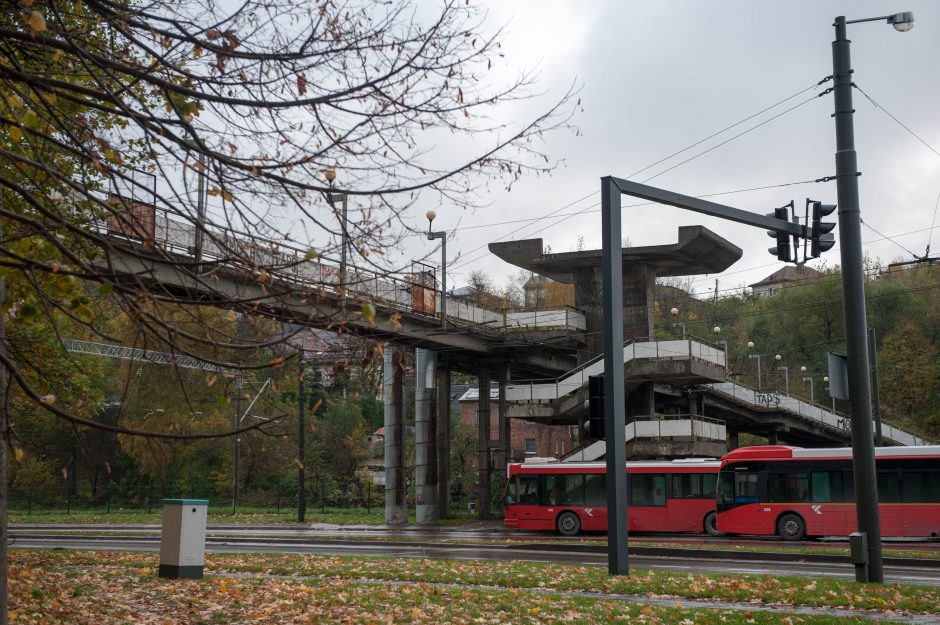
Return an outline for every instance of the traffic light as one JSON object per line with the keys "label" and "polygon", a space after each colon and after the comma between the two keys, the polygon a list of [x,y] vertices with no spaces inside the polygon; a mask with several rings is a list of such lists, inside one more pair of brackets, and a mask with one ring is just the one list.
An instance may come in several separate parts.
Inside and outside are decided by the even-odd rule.
{"label": "traffic light", "polygon": [[[790,235],[784,231],[768,230],[767,235],[776,239],[776,245],[767,249],[769,252],[783,262],[790,262],[793,260],[791,250]],[[773,214],[767,214],[768,217],[774,217],[780,220],[789,221],[789,212],[788,207],[775,208]]]}
{"label": "traffic light", "polygon": [[820,256],[822,252],[830,250],[835,244],[835,236],[832,232],[836,225],[836,222],[822,222],[821,219],[835,211],[837,205],[825,204],[818,202],[813,202],[812,211],[811,234],[811,256],[815,258]]}
{"label": "traffic light", "polygon": [[589,376],[588,383],[589,398],[588,401],[588,427],[589,437],[593,439],[605,439],[604,384],[604,379],[602,375]]}

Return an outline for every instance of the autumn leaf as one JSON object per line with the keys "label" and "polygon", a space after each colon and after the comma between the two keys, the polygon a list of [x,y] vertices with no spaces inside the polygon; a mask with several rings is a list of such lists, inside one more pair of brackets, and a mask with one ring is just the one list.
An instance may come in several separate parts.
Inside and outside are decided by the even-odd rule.
{"label": "autumn leaf", "polygon": [[373,304],[366,302],[361,305],[361,311],[363,318],[371,322],[375,320],[376,310]]}
{"label": "autumn leaf", "polygon": [[307,90],[307,82],[305,77],[303,74],[299,74],[297,78],[297,83],[298,91],[300,95],[305,95]]}
{"label": "autumn leaf", "polygon": [[52,405],[56,400],[56,396],[50,393],[40,397],[40,403],[47,405]]}
{"label": "autumn leaf", "polygon": [[27,19],[29,26],[33,33],[45,32],[48,30],[45,19],[41,12],[37,10],[33,10],[29,14]]}
{"label": "autumn leaf", "polygon": [[24,454],[22,448],[15,446],[13,447],[14,457],[14,458],[16,462],[21,462],[23,458]]}

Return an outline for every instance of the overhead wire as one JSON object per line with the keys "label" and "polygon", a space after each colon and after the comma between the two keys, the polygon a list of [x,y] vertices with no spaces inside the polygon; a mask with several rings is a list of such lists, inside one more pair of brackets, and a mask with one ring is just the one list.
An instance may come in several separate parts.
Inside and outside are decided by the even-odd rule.
{"label": "overhead wire", "polygon": [[[854,82],[853,85],[872,105],[883,112],[931,152],[940,158],[940,152],[889,111],[876,101],[863,89]],[[936,222],[937,211],[940,209],[940,193],[939,193],[936,201],[929,235],[925,253],[923,258],[929,257],[930,244],[932,237],[933,228]]]}
{"label": "overhead wire", "polygon": [[[628,175],[627,178],[631,178],[720,135],[783,104],[824,83],[828,79],[823,79],[779,101],[720,130],[646,166]],[[774,117],[710,149],[696,155],[675,166],[646,179],[649,180],[703,155],[749,132],[787,113],[813,99],[811,98]],[[586,199],[599,193],[599,191],[595,191],[578,199],[535,220],[539,221],[553,218],[560,212]],[[500,241],[521,231],[525,226],[508,232],[495,240]],[[467,254],[473,254],[488,245],[484,244],[467,252]],[[557,225],[574,215],[570,215],[553,225]],[[541,232],[544,228],[536,232]]]}

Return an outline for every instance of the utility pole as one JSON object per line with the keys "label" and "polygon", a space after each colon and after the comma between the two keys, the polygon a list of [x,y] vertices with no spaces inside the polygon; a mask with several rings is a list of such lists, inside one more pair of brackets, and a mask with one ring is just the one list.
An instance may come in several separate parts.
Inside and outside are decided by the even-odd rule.
{"label": "utility pole", "polygon": [[305,523],[305,510],[306,506],[305,497],[305,465],[304,461],[305,455],[305,388],[304,384],[305,372],[305,355],[304,350],[301,346],[299,353],[298,412],[298,498],[297,506],[298,514],[298,523]]}

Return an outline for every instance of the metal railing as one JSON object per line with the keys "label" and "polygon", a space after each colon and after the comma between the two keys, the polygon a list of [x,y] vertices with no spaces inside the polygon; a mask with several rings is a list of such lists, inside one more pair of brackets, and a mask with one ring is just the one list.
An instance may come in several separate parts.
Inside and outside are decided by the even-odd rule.
{"label": "metal railing", "polygon": [[[785,395],[776,391],[770,392],[761,391],[737,382],[728,381],[720,383],[706,384],[701,386],[710,389],[717,394],[722,395],[754,408],[775,409],[784,410],[801,418],[815,423],[826,429],[849,435],[851,431],[851,420],[849,416],[821,405],[804,401],[798,398]],[[882,423],[883,439],[905,446],[925,445],[929,443],[923,439],[893,426]]]}
{"label": "metal railing", "polygon": [[[327,257],[307,258],[307,250],[282,241],[274,241],[214,224],[203,237],[199,262],[231,268],[257,277],[264,273],[274,281],[318,289],[338,290],[341,286],[339,262]],[[142,241],[160,251],[177,255],[195,256],[196,229],[193,224],[171,219],[169,211],[135,203],[131,213],[115,228],[114,218],[95,222],[94,229],[101,234],[133,241]],[[462,300],[448,296],[446,309],[448,321],[471,331],[493,334],[506,330],[531,329],[553,329],[582,330],[586,327],[583,313],[569,308],[557,311],[541,311],[537,313],[505,313],[489,310]],[[440,292],[434,292],[434,311],[428,304],[423,292],[433,290],[418,280],[349,266],[345,282],[348,297],[366,299],[386,308],[434,318],[440,309]],[[150,209],[151,215],[137,214]]]}
{"label": "metal railing", "polygon": [[[725,354],[722,348],[693,337],[681,340],[671,339],[662,340],[642,338],[634,338],[624,342],[623,353],[624,363],[640,359],[667,360],[682,360],[697,359],[721,366],[725,366]],[[508,385],[506,391],[507,401],[522,402],[542,402],[551,401],[572,393],[587,385],[589,376],[604,374],[603,353],[556,379],[540,380],[533,380]]]}

